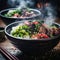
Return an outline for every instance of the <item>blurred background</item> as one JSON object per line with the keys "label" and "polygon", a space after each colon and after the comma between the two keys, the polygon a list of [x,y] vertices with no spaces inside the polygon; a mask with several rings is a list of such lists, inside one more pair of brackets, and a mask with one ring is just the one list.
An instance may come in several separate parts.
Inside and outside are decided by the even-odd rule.
{"label": "blurred background", "polygon": [[[60,17],[60,0],[0,0],[0,10],[7,9],[7,8],[13,8],[14,7],[15,8],[15,7],[23,7],[24,6],[24,7],[30,7],[30,8],[39,8],[39,9],[42,8],[43,6],[46,7],[46,6],[53,7],[52,9],[54,9],[57,12],[57,16]],[[48,5],[48,3],[51,5]],[[45,5],[45,6],[44,5]]]}

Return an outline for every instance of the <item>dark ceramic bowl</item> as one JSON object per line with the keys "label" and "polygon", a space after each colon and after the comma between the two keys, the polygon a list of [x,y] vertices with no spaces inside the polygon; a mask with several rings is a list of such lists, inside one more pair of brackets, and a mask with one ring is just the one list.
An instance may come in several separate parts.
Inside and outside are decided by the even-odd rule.
{"label": "dark ceramic bowl", "polygon": [[4,28],[2,27],[0,27],[0,42],[1,42],[5,41],[5,37]]}
{"label": "dark ceramic bowl", "polygon": [[7,9],[0,11],[0,16],[2,20],[3,20],[6,25],[10,24],[11,23],[16,21],[25,20],[26,19],[27,20],[37,18],[39,17],[40,19],[41,12],[39,10],[35,9],[29,9],[34,12],[35,12],[36,16],[32,16],[24,18],[17,18],[5,17],[4,14],[6,14],[8,11],[13,9],[13,10],[18,8],[9,8],[11,9]]}
{"label": "dark ceramic bowl", "polygon": [[[33,39],[26,39],[20,38],[22,39],[14,37],[10,34],[10,33],[12,29],[12,27],[17,26],[19,24],[25,22],[23,21],[20,21],[12,23],[7,26],[6,25],[5,32],[5,33],[7,37],[11,42],[13,45],[14,45],[24,53],[27,54],[32,55],[36,55],[43,54],[48,51],[49,51],[55,47],[58,43],[60,38],[60,35],[50,38],[46,39],[35,40]],[[55,24],[60,27],[58,24],[54,23]]]}

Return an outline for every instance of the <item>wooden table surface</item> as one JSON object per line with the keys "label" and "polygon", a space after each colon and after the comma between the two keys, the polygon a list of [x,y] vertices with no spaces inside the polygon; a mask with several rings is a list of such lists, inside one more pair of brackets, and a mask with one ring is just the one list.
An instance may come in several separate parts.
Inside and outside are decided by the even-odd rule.
{"label": "wooden table surface", "polygon": [[[1,46],[5,48],[6,47],[7,48],[11,47],[12,48],[13,47],[14,49],[14,47],[7,38],[5,41],[0,43],[0,47]],[[54,49],[60,51],[60,41]],[[0,27],[5,27],[6,26],[0,18]],[[57,18],[55,21],[60,24],[60,18]]]}

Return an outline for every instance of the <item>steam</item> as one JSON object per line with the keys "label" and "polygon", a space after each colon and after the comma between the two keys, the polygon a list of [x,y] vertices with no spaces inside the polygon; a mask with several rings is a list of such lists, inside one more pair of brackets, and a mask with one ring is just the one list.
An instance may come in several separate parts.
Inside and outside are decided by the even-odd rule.
{"label": "steam", "polygon": [[[40,8],[40,10],[42,14],[41,15],[44,20],[46,24],[51,25],[52,25],[53,21],[54,22],[56,18],[55,14],[56,16],[56,13],[53,6],[50,6],[52,5],[48,3],[46,4],[45,4],[43,8]],[[19,9],[28,7],[32,7],[33,6],[34,8],[34,1],[32,0],[8,0],[8,4],[12,7],[17,7]],[[39,2],[38,1],[38,3],[39,3]]]}
{"label": "steam", "polygon": [[48,4],[47,7],[45,4],[45,12],[47,12],[47,16],[46,14],[44,19],[45,23],[49,25],[49,26],[52,25],[56,18],[56,12],[53,6],[50,5],[52,4]]}
{"label": "steam", "polygon": [[56,18],[51,16],[46,18],[44,19],[46,20],[44,20],[47,25],[51,26],[55,20]]}
{"label": "steam", "polygon": [[34,4],[35,3],[31,0],[8,0],[7,4],[8,2],[8,6],[9,5],[12,7],[23,8],[24,6],[24,8],[33,6]]}

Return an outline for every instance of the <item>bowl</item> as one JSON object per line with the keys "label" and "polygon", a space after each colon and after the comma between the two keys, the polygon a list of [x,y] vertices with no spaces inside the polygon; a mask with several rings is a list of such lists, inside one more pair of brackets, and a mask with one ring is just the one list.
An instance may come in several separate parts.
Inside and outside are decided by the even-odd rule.
{"label": "bowl", "polygon": [[5,14],[10,10],[14,10],[18,8],[9,8],[11,9],[7,9],[0,11],[0,16],[4,23],[7,25],[11,23],[16,21],[25,20],[26,19],[27,20],[37,18],[39,17],[40,19],[41,12],[40,11],[36,9],[31,9],[30,7],[29,11],[30,10],[36,13],[36,14],[37,15],[28,17],[22,18],[17,18],[7,17],[3,15]]}
{"label": "bowl", "polygon": [[5,38],[4,27],[0,27],[0,42],[2,42],[6,40]]}
{"label": "bowl", "polygon": [[[58,43],[60,38],[60,34],[57,36],[51,38],[43,39],[39,39],[41,40],[37,39],[33,40],[35,39],[29,39],[19,38],[13,37],[10,33],[12,29],[12,27],[17,26],[19,24],[24,22],[25,20],[22,21],[14,22],[10,24],[5,27],[5,33],[7,37],[11,42],[11,43],[24,53],[30,55],[40,55],[45,53],[53,49]],[[55,24],[60,27],[60,25],[56,24],[58,23],[53,23]]]}

